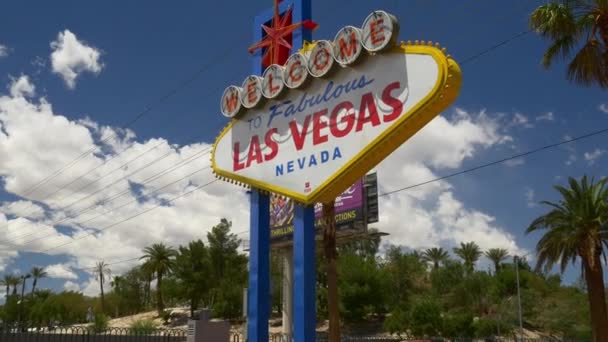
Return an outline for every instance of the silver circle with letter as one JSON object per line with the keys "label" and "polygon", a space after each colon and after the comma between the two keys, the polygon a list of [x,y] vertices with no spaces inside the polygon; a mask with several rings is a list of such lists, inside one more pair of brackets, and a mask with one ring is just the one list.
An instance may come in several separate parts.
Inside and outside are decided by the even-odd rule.
{"label": "silver circle with letter", "polygon": [[307,64],[307,60],[305,56],[300,53],[296,53],[289,57],[289,58],[285,64],[284,73],[284,77],[283,77],[285,85],[289,88],[292,89],[300,87],[306,81],[308,77]]}
{"label": "silver circle with letter", "polygon": [[262,77],[262,92],[264,96],[269,99],[273,99],[280,95],[285,87],[283,80],[284,74],[284,68],[275,64],[271,64],[265,71]]}
{"label": "silver circle with letter", "polygon": [[251,75],[244,80],[242,87],[241,96],[241,102],[244,107],[249,109],[254,107],[261,101],[262,97],[262,80],[259,76]]}
{"label": "silver circle with letter", "polygon": [[398,33],[398,23],[396,18],[384,11],[379,10],[371,13],[365,20],[362,27],[362,43],[365,49],[371,52],[378,52],[390,46],[395,40]]}
{"label": "silver circle with letter", "polygon": [[312,76],[317,77],[321,77],[326,75],[330,71],[333,66],[334,61],[333,52],[333,47],[331,42],[326,40],[317,41],[311,52],[308,62],[308,70]]}
{"label": "silver circle with letter", "polygon": [[335,36],[333,45],[334,51],[334,57],[337,62],[342,65],[349,65],[355,62],[359,57],[363,48],[361,40],[362,40],[362,34],[360,29],[353,26],[345,26]]}
{"label": "silver circle with letter", "polygon": [[236,86],[232,85],[225,89],[221,98],[220,109],[221,107],[221,112],[225,117],[232,118],[238,114],[242,107],[240,100],[242,89]]}

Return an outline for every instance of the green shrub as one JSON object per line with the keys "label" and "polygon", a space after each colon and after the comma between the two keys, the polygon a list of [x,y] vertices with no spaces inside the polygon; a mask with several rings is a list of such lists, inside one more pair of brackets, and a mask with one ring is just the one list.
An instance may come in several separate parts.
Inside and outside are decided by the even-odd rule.
{"label": "green shrub", "polygon": [[163,322],[164,325],[168,325],[170,322],[172,317],[171,312],[170,310],[164,310],[162,313],[161,318]]}
{"label": "green shrub", "polygon": [[476,337],[489,337],[493,336],[497,334],[497,322],[493,320],[485,318],[480,318],[474,322],[474,325],[476,333]]}
{"label": "green shrub", "polygon": [[415,304],[412,309],[410,321],[410,328],[413,335],[417,337],[428,336],[437,336],[441,330],[442,324],[441,310],[438,304],[431,300],[427,299]]}
{"label": "green shrub", "polygon": [[95,315],[93,324],[89,327],[90,331],[95,334],[98,334],[103,332],[108,329],[109,323],[109,318],[105,315],[103,313],[99,313]]}
{"label": "green shrub", "polygon": [[130,326],[131,332],[136,335],[149,335],[153,333],[156,329],[157,327],[155,323],[153,321],[149,320],[140,320],[133,322]]}
{"label": "green shrub", "polygon": [[473,337],[475,332],[475,328],[473,325],[473,317],[469,314],[452,314],[450,315],[445,315],[443,318],[443,328],[441,332],[442,336],[447,337],[464,337],[469,338]]}
{"label": "green shrub", "polygon": [[384,322],[384,330],[392,334],[396,334],[400,335],[407,332],[407,328],[408,320],[409,319],[408,314],[404,311],[398,308],[394,309],[386,318]]}

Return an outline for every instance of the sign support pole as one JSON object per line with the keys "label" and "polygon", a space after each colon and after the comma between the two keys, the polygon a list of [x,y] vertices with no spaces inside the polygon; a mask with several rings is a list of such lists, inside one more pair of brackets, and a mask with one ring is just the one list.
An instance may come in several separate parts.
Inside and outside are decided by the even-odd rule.
{"label": "sign support pole", "polygon": [[316,284],[315,251],[314,206],[304,206],[297,204],[294,209],[294,299],[294,342],[310,342],[315,341],[316,335],[316,312],[315,307],[316,299],[315,288]]}
{"label": "sign support pole", "polygon": [[270,265],[269,258],[270,246],[269,242],[270,238],[269,225],[270,227],[269,208],[269,195],[261,193],[256,189],[252,189],[250,196],[250,242],[248,303],[247,307],[248,313],[248,341],[253,342],[267,342],[269,338],[268,322],[269,320],[270,306],[269,302],[270,294],[269,290],[270,282]]}

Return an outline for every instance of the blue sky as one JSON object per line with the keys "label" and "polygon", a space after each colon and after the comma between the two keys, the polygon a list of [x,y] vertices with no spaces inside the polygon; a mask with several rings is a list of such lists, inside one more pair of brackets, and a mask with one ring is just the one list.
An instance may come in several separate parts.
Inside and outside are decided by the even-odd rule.
{"label": "blue sky", "polygon": [[[0,266],[6,272],[27,270],[34,264],[52,267],[54,278],[45,280],[43,287],[78,289],[94,295],[97,285],[86,270],[101,258],[110,263],[136,257],[143,246],[161,240],[176,245],[201,236],[224,215],[233,220],[236,231],[247,237],[247,202],[241,190],[219,183],[106,231],[96,231],[213,179],[206,169],[130,207],[116,209],[105,200],[125,189],[133,190],[121,200],[126,202],[140,191],[151,191],[181,176],[186,176],[209,163],[207,156],[152,183],[142,185],[143,180],[206,149],[226,122],[217,109],[221,93],[228,84],[239,84],[250,71],[251,59],[246,50],[251,43],[253,15],[273,5],[270,1],[214,2],[182,1],[177,5],[159,1],[85,3],[73,1],[28,1],[5,3],[0,21],[0,97]],[[574,86],[565,80],[565,65],[559,64],[545,71],[539,62],[547,43],[531,32],[463,65],[463,90],[453,106],[377,168],[382,191],[390,191],[603,128],[608,126],[608,98],[603,90]],[[476,238],[483,248],[503,246],[515,254],[533,251],[538,235],[525,236],[523,232],[531,220],[546,210],[535,203],[542,199],[556,200],[553,184],[563,184],[568,176],[604,177],[608,161],[604,134],[514,161],[382,198],[380,228],[391,233],[391,242],[418,249],[438,245],[450,248],[462,241]],[[408,0],[330,2],[313,0],[313,19],[321,25],[313,37],[331,39],[343,25],[360,25],[372,10],[382,8],[400,18],[400,40],[431,40],[445,46],[456,61],[462,61],[527,29],[527,14],[542,1]],[[161,162],[121,181],[130,172],[124,168],[81,190],[84,178],[60,195],[46,196],[114,155],[118,156],[85,178],[91,182],[155,145],[155,150],[128,166],[130,170],[168,154]],[[116,210],[84,224],[84,216],[56,227],[52,224],[69,213],[65,205],[98,190],[90,199],[98,211]],[[26,189],[92,147],[97,151],[29,195]],[[161,104],[159,98],[203,68],[201,75]],[[151,105],[152,109],[126,131],[117,129]],[[564,281],[576,282],[579,268],[569,268]],[[116,264],[113,271],[118,274],[138,261]],[[104,134],[117,134],[120,138],[110,144],[101,141]],[[51,233],[55,235],[22,246],[23,242]],[[49,252],[38,253],[63,243],[68,243]],[[73,240],[94,231],[96,236]],[[38,206],[19,201],[37,200]]]}

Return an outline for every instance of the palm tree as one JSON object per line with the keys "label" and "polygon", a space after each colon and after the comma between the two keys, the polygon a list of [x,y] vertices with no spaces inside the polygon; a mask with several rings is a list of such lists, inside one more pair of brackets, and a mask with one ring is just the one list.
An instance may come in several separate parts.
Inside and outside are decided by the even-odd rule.
{"label": "palm tree", "polygon": [[13,286],[12,295],[17,295],[18,291],[18,286],[21,285],[22,281],[22,277],[18,275],[12,275],[11,284],[9,285]]}
{"label": "palm tree", "polygon": [[175,263],[175,258],[177,255],[177,251],[171,247],[167,247],[162,243],[158,243],[143,249],[144,254],[140,259],[147,259],[155,273],[157,278],[157,307],[158,315],[161,316],[163,312],[164,308],[162,293],[162,284],[163,276],[171,272]]}
{"label": "palm tree", "polygon": [[0,281],[0,285],[5,286],[6,286],[6,297],[7,299],[10,294],[11,290],[11,286],[13,286],[14,293],[17,293],[17,287],[20,283],[19,277],[14,276],[16,275],[9,274],[5,274],[3,278]]}
{"label": "palm tree", "polygon": [[498,274],[499,271],[501,266],[501,262],[506,259],[507,259],[508,255],[508,251],[506,249],[500,248],[491,248],[485,252],[485,256],[493,262],[495,267],[495,274]]}
{"label": "palm tree", "polygon": [[[557,59],[564,59],[569,61],[567,72],[567,79],[583,85],[597,84],[602,88],[608,88],[608,0],[553,0],[553,2],[540,6],[533,11],[530,17],[530,27],[543,37],[550,40],[551,44],[544,54],[542,63],[546,68],[550,67],[552,62]],[[576,49],[574,56],[570,59]]]}
{"label": "palm tree", "polygon": [[110,284],[114,292],[118,292],[120,289],[125,280],[124,281],[124,277],[120,276],[114,276],[111,281]]}
{"label": "palm tree", "polygon": [[39,267],[35,266],[31,269],[30,274],[31,274],[33,278],[32,291],[31,290],[32,298],[36,288],[38,279],[44,278],[48,275],[46,271],[45,271],[43,267]]}
{"label": "palm tree", "polygon": [[527,229],[527,233],[544,230],[544,234],[538,242],[536,248],[538,258],[536,268],[550,270],[555,264],[559,263],[563,274],[569,263],[580,259],[583,274],[586,281],[594,341],[608,342],[608,317],[606,306],[601,260],[602,256],[606,257],[603,247],[608,247],[608,198],[607,177],[596,183],[584,176],[579,183],[575,178],[568,178],[569,188],[554,186],[562,197],[557,203],[546,201],[540,202],[552,208],[549,212],[533,221]]}
{"label": "palm tree", "polygon": [[435,270],[439,268],[440,263],[445,263],[449,258],[448,251],[442,248],[438,248],[434,247],[426,250],[422,253],[422,257],[424,261],[433,263],[433,269]]}
{"label": "palm tree", "polygon": [[479,246],[475,242],[471,242],[465,243],[461,242],[459,248],[457,247],[453,248],[454,253],[463,260],[465,268],[469,274],[473,272],[475,264],[479,259],[482,254]]}
{"label": "palm tree", "polygon": [[100,285],[101,312],[105,312],[105,305],[104,286],[106,278],[111,278],[111,271],[108,265],[103,261],[98,261],[95,267],[96,280],[97,279]]}
{"label": "palm tree", "polygon": [[151,301],[150,294],[151,283],[154,278],[154,275],[155,271],[152,264],[148,261],[146,261],[140,266],[140,270],[145,282],[144,291],[144,305],[148,306]]}

